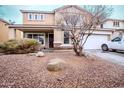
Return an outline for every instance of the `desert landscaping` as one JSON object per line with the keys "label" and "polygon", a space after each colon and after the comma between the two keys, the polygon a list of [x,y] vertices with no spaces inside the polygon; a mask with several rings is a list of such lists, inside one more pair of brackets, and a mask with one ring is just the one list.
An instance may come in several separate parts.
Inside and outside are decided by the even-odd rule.
{"label": "desert landscaping", "polygon": [[[46,52],[45,51],[45,55],[42,57],[26,54],[18,54],[0,55],[0,87],[13,88],[22,88],[20,87],[27,88],[74,88],[90,88],[101,87],[101,88],[108,87],[106,88],[112,87],[110,88],[117,87],[124,87],[124,67],[113,63],[107,62],[98,58],[82,57],[75,56],[74,52],[70,51],[54,50],[56,51]],[[63,67],[54,71],[51,71],[47,69],[50,60],[54,61],[56,60],[63,61],[64,65],[64,67]]]}

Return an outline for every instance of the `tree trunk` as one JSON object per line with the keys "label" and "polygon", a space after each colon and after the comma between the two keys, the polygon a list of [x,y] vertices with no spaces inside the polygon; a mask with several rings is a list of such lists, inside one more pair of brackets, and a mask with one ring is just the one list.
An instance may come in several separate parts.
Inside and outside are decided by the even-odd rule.
{"label": "tree trunk", "polygon": [[82,50],[83,50],[82,46],[76,47],[79,45],[74,45],[73,49],[77,57],[78,56],[86,56],[84,55]]}

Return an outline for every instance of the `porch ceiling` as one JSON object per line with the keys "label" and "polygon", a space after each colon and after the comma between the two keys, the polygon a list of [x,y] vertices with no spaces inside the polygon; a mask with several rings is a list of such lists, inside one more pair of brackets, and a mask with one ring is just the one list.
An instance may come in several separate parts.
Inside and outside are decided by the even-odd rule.
{"label": "porch ceiling", "polygon": [[39,25],[25,24],[24,25],[22,24],[18,25],[9,25],[9,28],[13,28],[16,29],[23,31],[46,31],[44,32],[49,31],[47,32],[52,31],[53,31],[55,27],[56,26],[50,25]]}

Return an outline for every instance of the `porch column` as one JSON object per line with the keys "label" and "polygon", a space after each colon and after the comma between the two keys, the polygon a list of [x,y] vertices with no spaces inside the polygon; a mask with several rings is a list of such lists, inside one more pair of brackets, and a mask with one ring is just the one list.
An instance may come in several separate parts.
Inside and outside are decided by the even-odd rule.
{"label": "porch column", "polygon": [[21,40],[19,39],[23,39],[23,31],[17,30],[16,31],[16,39]]}
{"label": "porch column", "polygon": [[11,39],[15,39],[15,29],[11,28],[9,30],[9,39],[8,37],[9,41]]}
{"label": "porch column", "polygon": [[58,30],[59,29],[54,29],[54,48],[60,48],[60,45],[63,44],[63,32]]}

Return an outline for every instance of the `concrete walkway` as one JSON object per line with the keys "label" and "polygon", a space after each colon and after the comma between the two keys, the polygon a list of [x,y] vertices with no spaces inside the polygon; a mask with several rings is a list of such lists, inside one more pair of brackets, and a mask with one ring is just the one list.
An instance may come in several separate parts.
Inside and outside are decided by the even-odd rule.
{"label": "concrete walkway", "polygon": [[110,62],[116,63],[120,65],[124,65],[124,51],[123,53],[121,52],[104,52],[100,50],[86,50],[86,51],[88,54],[97,56],[101,58]]}

